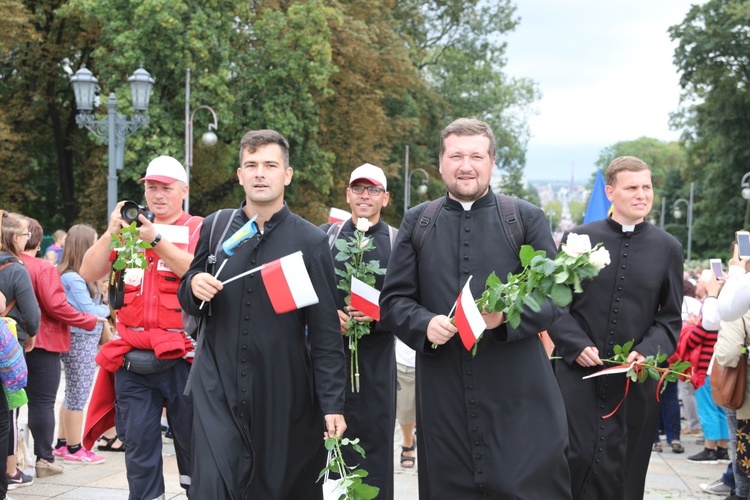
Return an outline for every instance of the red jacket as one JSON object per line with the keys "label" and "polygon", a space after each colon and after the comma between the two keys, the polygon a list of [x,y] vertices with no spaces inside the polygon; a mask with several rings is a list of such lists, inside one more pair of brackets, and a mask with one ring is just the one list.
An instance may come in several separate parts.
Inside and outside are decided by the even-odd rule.
{"label": "red jacket", "polygon": [[71,325],[87,330],[92,330],[96,326],[97,317],[91,314],[80,312],[69,304],[58,271],[51,263],[40,258],[31,257],[25,254],[21,254],[24,264],[30,275],[34,291],[41,310],[41,325],[35,341],[35,348],[40,348],[50,352],[66,352],[70,350],[71,340]]}

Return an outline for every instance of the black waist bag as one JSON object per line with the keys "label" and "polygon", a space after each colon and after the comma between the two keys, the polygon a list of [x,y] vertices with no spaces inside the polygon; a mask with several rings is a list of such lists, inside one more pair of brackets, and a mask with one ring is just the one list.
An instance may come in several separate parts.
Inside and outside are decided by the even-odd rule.
{"label": "black waist bag", "polygon": [[123,366],[125,369],[134,373],[145,375],[165,372],[171,368],[181,360],[181,358],[171,359],[161,359],[157,358],[152,350],[134,349],[125,354]]}

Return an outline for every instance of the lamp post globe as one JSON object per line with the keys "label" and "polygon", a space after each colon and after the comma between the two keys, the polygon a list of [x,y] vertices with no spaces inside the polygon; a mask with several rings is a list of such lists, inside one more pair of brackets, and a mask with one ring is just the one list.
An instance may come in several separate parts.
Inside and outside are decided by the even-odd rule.
{"label": "lamp post globe", "polygon": [[209,147],[213,146],[217,143],[218,139],[216,134],[213,131],[209,130],[202,135],[202,140],[203,144]]}
{"label": "lamp post globe", "polygon": [[741,194],[743,199],[750,200],[750,187],[744,187],[742,190]]}

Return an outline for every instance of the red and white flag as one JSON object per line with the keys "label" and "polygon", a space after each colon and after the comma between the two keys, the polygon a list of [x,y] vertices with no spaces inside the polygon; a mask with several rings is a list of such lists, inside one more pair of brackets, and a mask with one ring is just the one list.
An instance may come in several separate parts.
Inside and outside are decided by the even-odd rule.
{"label": "red and white flag", "polygon": [[486,328],[486,324],[476,304],[470,289],[471,276],[470,276],[458,297],[456,311],[454,319],[461,340],[464,346],[467,350],[471,350],[478,338]]}
{"label": "red and white flag", "polygon": [[351,294],[350,306],[358,310],[371,317],[376,321],[380,321],[380,311],[379,302],[380,292],[373,287],[354,277],[352,277],[350,290]]}
{"label": "red and white flag", "polygon": [[332,207],[329,213],[329,218],[328,222],[331,223],[343,222],[351,218],[351,213],[344,210]]}
{"label": "red and white flag", "polygon": [[301,250],[282,258],[263,265],[260,271],[262,279],[276,314],[281,314],[318,303],[319,299],[315,291],[304,263]]}

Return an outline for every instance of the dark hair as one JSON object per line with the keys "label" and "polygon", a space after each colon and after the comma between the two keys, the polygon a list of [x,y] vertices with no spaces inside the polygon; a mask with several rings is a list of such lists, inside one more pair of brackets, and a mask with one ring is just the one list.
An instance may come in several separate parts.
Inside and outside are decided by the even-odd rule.
{"label": "dark hair", "polygon": [[[90,225],[84,224],[78,224],[71,227],[68,232],[66,242],[61,259],[57,267],[58,271],[61,275],[66,272],[79,272],[83,258],[88,249],[95,243],[97,236],[96,231]],[[98,294],[98,289],[93,282],[86,282],[92,299]]]}
{"label": "dark hair", "polygon": [[40,224],[36,219],[29,217],[24,217],[28,223],[29,231],[31,234],[26,243],[24,250],[38,250],[40,246],[41,242],[43,238],[43,229]]}
{"label": "dark hair", "polygon": [[696,286],[692,284],[689,280],[685,279],[683,281],[684,295],[686,296],[695,298]]}
{"label": "dark hair", "polygon": [[440,143],[440,154],[441,159],[445,149],[445,139],[450,135],[465,136],[481,135],[488,138],[490,143],[488,150],[490,157],[494,159],[496,154],[495,136],[490,125],[476,117],[460,118],[454,121],[444,128],[441,134]]}
{"label": "dark hair", "polygon": [[246,149],[249,153],[254,153],[259,147],[271,144],[276,144],[281,148],[284,164],[284,168],[289,168],[289,143],[282,135],[275,131],[265,129],[263,130],[249,131],[242,138],[239,151],[239,161],[241,166],[243,153]]}
{"label": "dark hair", "polygon": [[615,185],[617,174],[623,171],[628,171],[635,172],[645,170],[651,171],[649,166],[643,161],[636,157],[630,156],[622,156],[614,159],[607,168],[605,176],[606,184],[611,186]]}
{"label": "dark hair", "polygon": [[19,257],[18,251],[15,247],[14,237],[22,233],[23,222],[18,214],[14,214],[0,210],[2,214],[0,228],[0,249],[17,257]]}

